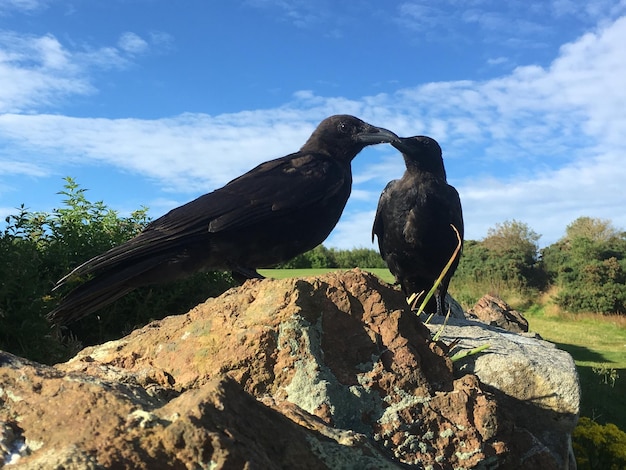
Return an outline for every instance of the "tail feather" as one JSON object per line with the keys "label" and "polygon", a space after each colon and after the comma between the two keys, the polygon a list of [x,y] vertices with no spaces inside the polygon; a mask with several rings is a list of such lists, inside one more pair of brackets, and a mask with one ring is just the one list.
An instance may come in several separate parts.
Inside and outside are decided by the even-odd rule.
{"label": "tail feather", "polygon": [[148,258],[138,262],[132,259],[101,272],[77,287],[64,297],[58,306],[47,315],[48,320],[56,324],[67,324],[80,319],[115,301],[138,287],[155,283],[159,281],[160,273],[164,265],[171,260],[171,255],[164,254],[160,257]]}
{"label": "tail feather", "polygon": [[122,297],[136,288],[132,286],[112,285],[107,288],[98,287],[93,285],[88,281],[74,290],[64,298],[60,305],[47,315],[47,319],[53,323],[59,325],[65,325],[78,320],[96,311]]}
{"label": "tail feather", "polygon": [[[70,279],[89,274],[106,269],[114,269],[118,266],[127,264],[134,261],[139,262],[143,259],[152,259],[154,264],[159,263],[166,259],[177,256],[175,248],[184,244],[172,244],[170,239],[164,236],[159,236],[159,232],[152,232],[143,232],[134,238],[126,242],[88,260],[75,268],[69,273],[59,280],[53,290],[55,290],[67,283]],[[186,244],[190,244],[196,240],[190,237]]]}

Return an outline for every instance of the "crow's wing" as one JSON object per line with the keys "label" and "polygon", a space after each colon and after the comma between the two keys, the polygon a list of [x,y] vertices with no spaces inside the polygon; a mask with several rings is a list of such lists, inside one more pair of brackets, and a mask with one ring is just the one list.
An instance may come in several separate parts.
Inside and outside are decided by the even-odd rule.
{"label": "crow's wing", "polygon": [[383,259],[387,258],[384,248],[385,226],[384,220],[385,216],[389,210],[391,193],[398,182],[398,180],[392,180],[385,187],[380,196],[372,228],[372,241],[373,243],[375,234],[378,240],[379,251]]}
{"label": "crow's wing", "polygon": [[271,223],[272,219],[278,219],[290,211],[306,211],[311,206],[332,198],[345,187],[346,182],[351,183],[350,165],[320,154],[302,154],[298,152],[293,154],[261,164],[217,190],[213,191],[171,211],[150,223],[141,233],[127,242],[85,262],[59,281],[57,287],[72,277],[89,273],[132,258],[138,259],[150,256],[162,257],[180,245],[201,240],[211,233],[244,230],[259,221]]}

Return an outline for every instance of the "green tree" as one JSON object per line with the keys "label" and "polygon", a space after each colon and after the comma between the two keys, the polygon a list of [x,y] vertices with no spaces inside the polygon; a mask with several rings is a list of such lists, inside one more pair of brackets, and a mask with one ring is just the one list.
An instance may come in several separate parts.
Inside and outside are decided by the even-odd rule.
{"label": "green tree", "polygon": [[51,333],[49,326],[40,315],[45,309],[44,295],[50,284],[40,275],[44,262],[41,257],[36,237],[30,237],[28,229],[28,212],[21,206],[19,214],[6,217],[7,226],[0,236],[0,348],[18,354],[38,360],[48,357],[61,358],[63,354],[63,347]]}
{"label": "green tree", "polygon": [[332,248],[328,248],[323,245],[319,245],[313,249],[276,266],[277,268],[286,269],[334,268],[351,269],[356,267],[367,268],[385,268],[386,264],[378,252],[372,249],[362,248],[357,248],[350,250],[343,250]]}
{"label": "green tree", "polygon": [[460,262],[452,281],[451,291],[461,304],[469,308],[487,292],[504,298],[510,303],[522,307],[531,303],[536,291],[544,286],[545,280],[538,258],[538,235],[524,223],[514,220],[503,222],[488,230],[486,237],[480,241],[466,240]]}
{"label": "green tree", "polygon": [[621,236],[620,232],[615,228],[610,220],[583,216],[578,218],[566,227],[566,234],[563,240],[566,241],[571,241],[578,238],[585,238],[597,242],[608,242],[613,239],[618,238]]}
{"label": "green tree", "polygon": [[626,314],[626,241],[613,240],[606,242],[580,237],[567,242],[559,242],[543,250],[544,266],[552,282],[557,285],[559,290],[555,298],[556,303],[565,310],[573,312],[617,313]]}
{"label": "green tree", "polygon": [[558,287],[558,292],[555,298],[556,303],[565,310],[573,312],[617,313],[626,314],[626,235],[613,227],[610,221],[581,217],[568,226],[565,237],[542,250],[542,262],[550,282]]}
{"label": "green tree", "polygon": [[540,235],[535,232],[525,223],[514,220],[508,220],[504,222],[488,229],[487,235],[483,240],[483,245],[490,250],[499,256],[505,256],[511,259],[518,260],[521,264],[531,266],[537,261],[538,253],[538,242]]}
{"label": "green tree", "polygon": [[334,252],[327,248],[322,245],[319,245],[312,250],[308,252],[308,257],[310,261],[310,268],[334,268],[338,267],[335,258]]}
{"label": "green tree", "polygon": [[0,237],[0,348],[40,362],[50,363],[65,359],[75,351],[79,344],[94,344],[118,337],[135,327],[167,314],[182,313],[208,296],[218,294],[233,284],[230,276],[223,273],[201,273],[188,279],[163,287],[149,287],[132,293],[100,311],[61,330],[52,330],[44,315],[58,304],[59,297],[68,289],[52,293],[55,282],[80,263],[127,240],[139,232],[148,222],[147,209],[143,208],[124,218],[101,202],[91,203],[85,198],[85,191],[71,178],[66,178],[64,188],[60,193],[64,197],[62,206],[51,213],[31,212],[22,206],[17,214],[6,218],[7,225]]}
{"label": "green tree", "polygon": [[357,267],[364,268],[385,268],[386,264],[378,252],[372,249],[364,248],[357,248],[350,250],[334,250],[334,257],[339,268],[350,269]]}

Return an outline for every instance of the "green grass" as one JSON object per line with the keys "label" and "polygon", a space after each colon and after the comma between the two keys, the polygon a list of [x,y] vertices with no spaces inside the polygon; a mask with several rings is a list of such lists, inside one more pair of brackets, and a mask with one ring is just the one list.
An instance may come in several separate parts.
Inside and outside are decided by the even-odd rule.
{"label": "green grass", "polygon": [[[340,271],[346,271],[349,269],[333,268],[314,268],[310,269],[258,269],[259,273],[266,277],[278,279],[297,277],[305,277],[314,276],[327,273],[327,272]],[[385,268],[361,268],[362,270],[370,272],[376,275],[388,283],[393,283],[394,281],[393,275]]]}
{"label": "green grass", "polygon": [[565,317],[559,316],[527,315],[531,329],[549,341],[555,343],[572,354],[578,365],[589,366],[609,365],[615,368],[626,368],[626,328],[609,317],[584,315],[578,316],[573,315]]}
{"label": "green grass", "polygon": [[626,356],[626,324],[621,317],[605,317],[597,315],[546,315],[540,310],[526,315],[531,330],[537,332],[545,339],[556,344],[560,348],[570,353],[574,359],[579,373],[581,388],[581,415],[589,417],[602,424],[613,423],[623,430],[626,429]]}

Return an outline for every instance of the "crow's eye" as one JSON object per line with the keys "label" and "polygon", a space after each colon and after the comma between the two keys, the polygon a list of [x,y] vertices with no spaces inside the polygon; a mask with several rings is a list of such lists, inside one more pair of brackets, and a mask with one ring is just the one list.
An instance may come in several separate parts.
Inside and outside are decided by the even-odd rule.
{"label": "crow's eye", "polygon": [[340,122],[337,127],[338,127],[339,132],[344,133],[348,133],[349,131],[349,126],[344,122]]}

